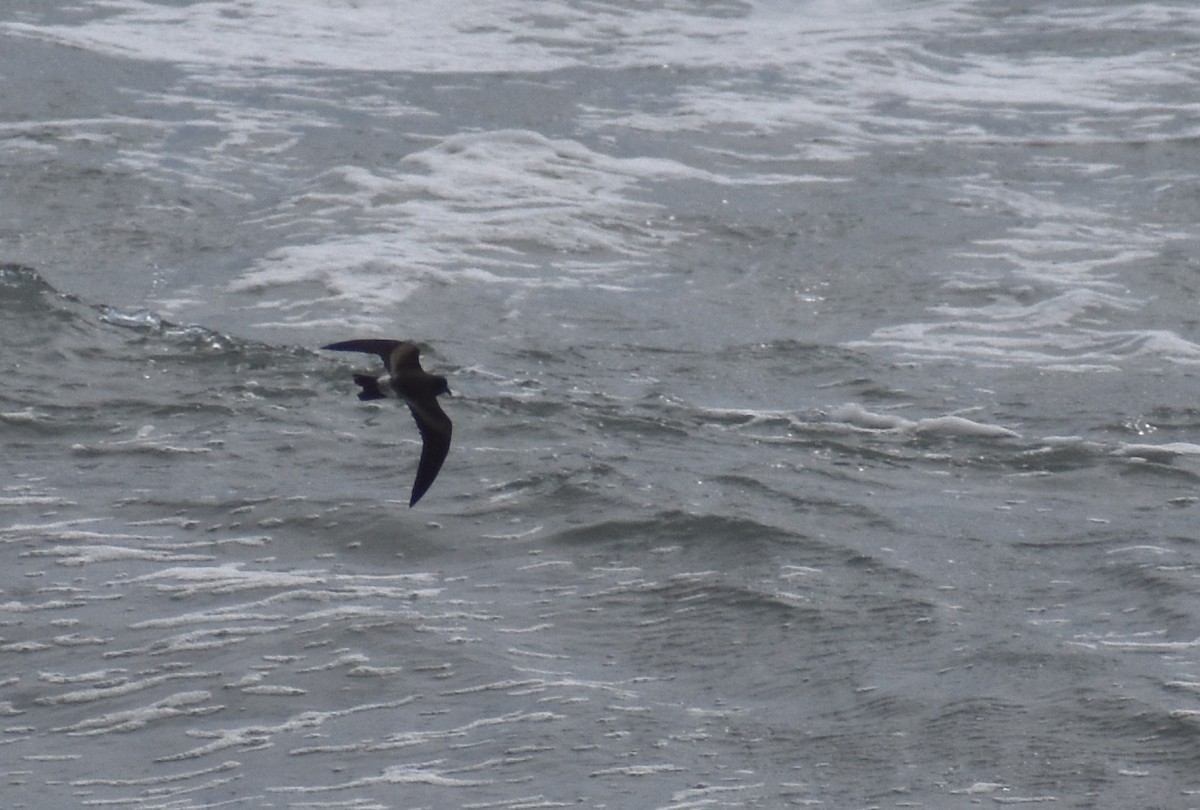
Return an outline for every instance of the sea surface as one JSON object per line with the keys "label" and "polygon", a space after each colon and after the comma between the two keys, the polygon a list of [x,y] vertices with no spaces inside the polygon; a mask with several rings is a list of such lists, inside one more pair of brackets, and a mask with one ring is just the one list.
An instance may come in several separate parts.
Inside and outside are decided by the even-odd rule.
{"label": "sea surface", "polygon": [[[652,0],[454,0],[6,0],[0,10],[0,803],[2,808],[276,808],[354,810],[437,808],[1200,808],[1200,3],[1108,0]],[[402,405],[358,402],[352,374],[383,368],[374,356],[321,352],[320,345],[361,336],[417,340],[426,368],[449,378],[453,449],[433,488],[408,509],[420,437]]]}

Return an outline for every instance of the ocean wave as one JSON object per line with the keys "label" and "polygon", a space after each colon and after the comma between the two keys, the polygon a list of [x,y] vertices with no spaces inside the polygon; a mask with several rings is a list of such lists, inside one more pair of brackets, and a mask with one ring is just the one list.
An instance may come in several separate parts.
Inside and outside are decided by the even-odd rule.
{"label": "ocean wave", "polygon": [[[549,72],[584,67],[612,70],[654,69],[684,72],[677,99],[660,111],[596,110],[595,126],[677,132],[681,130],[810,131],[807,159],[844,160],[870,142],[913,143],[935,137],[969,143],[1004,141],[1070,142],[1175,137],[1197,131],[1179,111],[1187,108],[1188,73],[1167,57],[1171,48],[1139,49],[1136,35],[1125,50],[1095,52],[1088,37],[1113,27],[1170,42],[1197,22],[1194,14],[1114,11],[1101,8],[1043,12],[1006,20],[1006,26],[979,25],[988,15],[969,2],[939,2],[887,9],[848,6],[784,17],[768,5],[742,4],[732,8],[644,8],[633,14],[624,9],[545,4],[533,15],[524,2],[496,3],[484,11],[442,2],[412,10],[373,0],[337,9],[271,0],[248,6],[213,2],[177,7],[122,0],[98,17],[72,22],[6,22],[7,34],[45,39],[120,57],[175,64],[206,73],[211,81],[244,84],[250,71],[261,80],[270,72],[310,70],[435,73]],[[764,87],[687,81],[692,72],[729,69],[733,64],[743,71],[770,71],[777,79]],[[1032,47],[1014,49],[1012,43],[1052,40],[1060,51],[1064,42],[1079,44],[1070,57]],[[1122,121],[1142,121],[1131,133]]]}
{"label": "ocean wave", "polygon": [[[274,227],[284,227],[311,217],[344,219],[350,231],[318,242],[299,242],[273,251],[228,285],[230,292],[273,296],[252,306],[258,310],[285,314],[270,323],[296,328],[322,322],[322,311],[358,313],[350,318],[366,325],[428,284],[471,283],[554,288],[628,283],[619,280],[619,268],[632,256],[641,256],[683,236],[659,214],[658,206],[637,200],[637,185],[664,175],[684,176],[694,171],[672,161],[612,158],[570,141],[556,141],[526,130],[451,136],[433,147],[407,155],[393,171],[347,166],[327,171],[310,183],[311,189],[279,206],[266,217]],[[298,299],[297,291],[316,290]]]}
{"label": "ocean wave", "polygon": [[1001,438],[1008,439],[1021,437],[1017,432],[1003,426],[986,424],[955,415],[946,415],[913,420],[893,414],[874,413],[854,403],[835,408],[830,414],[830,419],[867,430],[895,432],[904,435],[913,435],[931,437],[957,437],[987,439]]}

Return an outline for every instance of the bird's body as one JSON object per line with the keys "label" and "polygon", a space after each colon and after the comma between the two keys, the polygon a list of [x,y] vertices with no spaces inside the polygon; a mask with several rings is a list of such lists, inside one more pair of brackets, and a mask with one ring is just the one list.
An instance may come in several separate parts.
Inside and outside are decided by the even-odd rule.
{"label": "bird's body", "polygon": [[422,438],[423,447],[410,501],[410,507],[416,504],[433,483],[449,451],[453,424],[437,402],[438,394],[451,394],[445,377],[428,373],[420,366],[418,346],[410,342],[380,339],[358,339],[329,344],[321,348],[328,350],[361,352],[379,355],[389,374],[377,377],[363,374],[354,375],[355,382],[363,388],[358,395],[360,400],[372,400],[394,396],[404,401],[413,415]]}

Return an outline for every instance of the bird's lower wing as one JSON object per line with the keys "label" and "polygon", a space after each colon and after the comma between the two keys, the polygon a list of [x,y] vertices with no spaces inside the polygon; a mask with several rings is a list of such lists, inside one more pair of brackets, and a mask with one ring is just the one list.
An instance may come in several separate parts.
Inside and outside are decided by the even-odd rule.
{"label": "bird's lower wing", "polygon": [[430,409],[437,413],[424,413],[410,403],[409,407],[416,422],[422,438],[422,450],[410,501],[410,507],[416,504],[434,482],[448,454],[451,442],[452,428],[449,418],[441,410],[434,401]]}

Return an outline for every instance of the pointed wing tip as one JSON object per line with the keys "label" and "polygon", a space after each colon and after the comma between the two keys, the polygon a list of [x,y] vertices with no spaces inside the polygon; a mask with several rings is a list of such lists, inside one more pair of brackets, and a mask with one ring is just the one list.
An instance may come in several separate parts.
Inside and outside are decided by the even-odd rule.
{"label": "pointed wing tip", "polygon": [[416,505],[432,486],[441,467],[442,458],[435,461],[431,470],[430,461],[424,451],[411,492],[410,508]]}
{"label": "pointed wing tip", "polygon": [[355,339],[339,341],[321,346],[321,350],[351,351],[380,354],[386,352],[390,353],[394,348],[406,342],[398,340],[365,338],[367,339]]}

